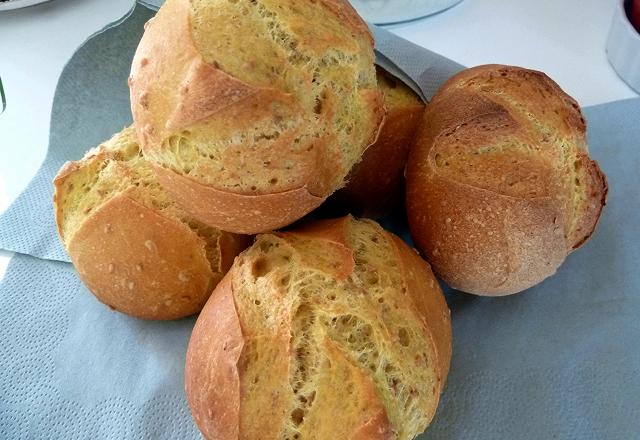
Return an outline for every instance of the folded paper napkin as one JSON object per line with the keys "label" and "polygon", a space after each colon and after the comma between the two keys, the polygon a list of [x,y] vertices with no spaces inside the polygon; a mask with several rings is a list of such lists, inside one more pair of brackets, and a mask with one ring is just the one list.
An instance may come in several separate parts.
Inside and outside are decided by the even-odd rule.
{"label": "folded paper napkin", "polygon": [[[56,236],[51,205],[51,180],[63,161],[74,159],[131,122],[126,81],[133,53],[152,11],[139,5],[124,21],[92,37],[76,53],[62,72],[54,100],[48,156],[34,181],[0,219],[0,248],[17,252],[0,284],[0,439],[197,439],[201,437],[191,420],[183,390],[183,362],[194,318],[173,322],[146,322],[113,312],[96,301],[79,280]],[[448,291],[454,326],[454,356],[448,383],[434,423],[420,439],[632,439],[640,432],[640,277],[636,264],[640,256],[636,234],[640,231],[640,193],[637,189],[639,171],[640,99],[586,108],[591,151],[610,178],[611,195],[596,235],[586,246],[570,256],[555,276],[523,294],[505,298],[481,298]],[[429,98],[446,78],[461,68],[455,63],[398,38],[374,27],[380,62]],[[407,230],[396,229],[404,237]]]}

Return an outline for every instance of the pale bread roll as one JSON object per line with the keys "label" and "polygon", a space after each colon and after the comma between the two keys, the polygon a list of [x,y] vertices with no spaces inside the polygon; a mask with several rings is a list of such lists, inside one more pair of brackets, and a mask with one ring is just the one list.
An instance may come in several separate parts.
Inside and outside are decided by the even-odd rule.
{"label": "pale bread roll", "polygon": [[186,393],[194,419],[207,440],[255,439],[411,439],[423,431],[434,415],[448,372],[451,355],[451,327],[449,310],[438,284],[427,263],[398,238],[372,221],[345,218],[315,222],[295,231],[259,235],[253,246],[240,255],[201,313],[190,340],[186,363]]}
{"label": "pale bread roll", "polygon": [[65,164],[55,179],[54,205],[59,234],[82,280],[101,302],[118,311],[141,318],[159,320],[176,319],[199,312],[215,287],[232,263],[235,256],[250,243],[248,237],[223,232],[199,222],[183,211],[161,188],[150,166],[141,155],[133,127],[128,127],[98,147],[88,152],[82,160]]}
{"label": "pale bread roll", "polygon": [[343,185],[346,175],[376,137],[384,112],[381,95],[376,86],[372,37],[367,27],[346,0],[193,0],[168,0],[147,27],[133,61],[130,82],[133,117],[145,155],[153,164],[161,183],[186,210],[205,223],[230,231],[241,233],[264,232],[290,224],[320,205],[326,197]]}

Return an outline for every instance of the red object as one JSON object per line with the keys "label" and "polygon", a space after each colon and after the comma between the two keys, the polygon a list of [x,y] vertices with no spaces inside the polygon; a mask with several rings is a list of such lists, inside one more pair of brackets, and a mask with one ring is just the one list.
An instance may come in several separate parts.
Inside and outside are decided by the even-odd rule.
{"label": "red object", "polygon": [[631,6],[630,18],[632,23],[638,32],[640,32],[640,0],[633,0],[633,2]]}

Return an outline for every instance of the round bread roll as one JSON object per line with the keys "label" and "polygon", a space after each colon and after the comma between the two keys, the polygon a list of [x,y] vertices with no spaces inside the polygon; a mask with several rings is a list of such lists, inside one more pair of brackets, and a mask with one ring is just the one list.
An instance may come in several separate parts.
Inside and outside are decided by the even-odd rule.
{"label": "round bread roll", "polygon": [[98,147],[88,152],[82,160],[65,164],[55,179],[54,205],[59,234],[82,280],[101,302],[116,310],[140,318],[159,320],[175,319],[191,315],[201,310],[214,288],[231,265],[235,256],[249,244],[249,238],[219,231],[196,220],[179,208],[159,185],[150,166],[142,157],[133,128],[129,127]]}
{"label": "round bread roll", "polygon": [[372,221],[346,218],[320,221],[295,231],[260,235],[252,247],[239,256],[200,314],[190,341],[186,361],[186,393],[193,416],[205,438],[210,440],[241,439],[411,439],[423,431],[434,415],[448,372],[451,355],[451,330],[449,310],[439,286],[428,265],[399,239]]}
{"label": "round bread roll", "polygon": [[374,218],[383,216],[402,204],[404,193],[404,171],[410,147],[419,123],[424,112],[424,104],[418,95],[401,81],[378,66],[377,71],[378,86],[383,94],[387,114],[376,142],[366,150],[360,162],[349,173],[346,186],[332,195],[323,206],[323,211],[330,212],[334,215],[344,215],[348,213]]}
{"label": "round bread roll", "polygon": [[504,295],[516,293],[535,285],[554,273],[569,253],[584,244],[593,233],[606,200],[608,182],[596,162],[589,158],[585,133],[586,125],[578,104],[543,73],[511,66],[487,65],[466,70],[450,79],[439,91],[428,106],[409,158],[407,169],[407,208],[412,236],[418,248],[433,266],[435,272],[454,288],[481,295]]}
{"label": "round bread roll", "polygon": [[160,182],[186,210],[205,223],[227,231],[242,233],[264,232],[290,224],[317,207],[344,182],[345,176],[376,137],[384,112],[381,95],[377,88],[374,65],[373,40],[367,27],[346,0],[168,0],[147,27],[133,61],[130,82],[133,117],[145,156],[154,166]]}

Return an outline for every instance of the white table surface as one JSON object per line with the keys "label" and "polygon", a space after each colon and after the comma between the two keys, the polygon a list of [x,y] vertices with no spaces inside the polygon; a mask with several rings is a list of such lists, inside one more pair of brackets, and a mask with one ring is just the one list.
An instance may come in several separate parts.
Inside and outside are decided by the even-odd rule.
{"label": "white table surface", "polygon": [[[444,55],[467,66],[488,63],[514,64],[545,71],[584,106],[597,104],[637,96],[616,74],[607,62],[605,51],[606,38],[617,0],[464,0],[461,4],[440,14],[408,23],[390,26],[390,30],[407,39]],[[0,212],[4,211],[26,186],[36,172],[45,156],[47,146],[51,109],[56,83],[64,65],[78,47],[92,34],[121,17],[132,7],[132,0],[55,0],[48,3],[19,10],[0,13],[0,76],[3,80],[8,107],[0,117]],[[0,280],[12,253],[0,251]]]}

